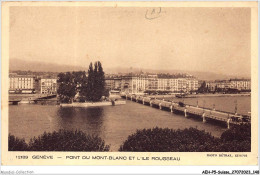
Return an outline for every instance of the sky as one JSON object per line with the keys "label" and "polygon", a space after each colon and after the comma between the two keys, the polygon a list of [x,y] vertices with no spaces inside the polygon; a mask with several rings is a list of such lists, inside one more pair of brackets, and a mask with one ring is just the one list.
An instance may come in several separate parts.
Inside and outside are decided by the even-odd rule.
{"label": "sky", "polygon": [[184,70],[204,72],[210,72],[233,75],[250,75],[250,66],[251,62],[250,57],[250,8],[176,8],[172,7],[162,8],[134,7],[10,7],[10,59],[22,59],[28,61],[38,61],[50,63],[80,66],[88,66],[90,62],[98,60],[102,62],[104,68],[120,67],[165,70]]}

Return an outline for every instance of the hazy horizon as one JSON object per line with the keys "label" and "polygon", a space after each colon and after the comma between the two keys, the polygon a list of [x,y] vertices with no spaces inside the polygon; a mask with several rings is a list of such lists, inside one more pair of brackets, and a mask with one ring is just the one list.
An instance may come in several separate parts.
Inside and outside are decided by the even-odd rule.
{"label": "hazy horizon", "polygon": [[160,9],[156,8],[156,13],[161,12],[158,18],[152,20],[144,17],[154,9],[143,7],[55,7],[10,7],[10,60],[20,59],[26,61],[33,61],[56,65],[56,64],[72,66],[88,67],[89,63],[98,60],[102,62],[104,68],[112,68],[122,67],[142,69],[192,71],[201,72],[208,72],[236,76],[250,76],[251,59],[250,36],[250,8],[164,8]]}
{"label": "hazy horizon", "polygon": [[[106,68],[108,67],[103,67],[105,73],[107,74],[128,73],[137,73],[142,71],[144,73],[154,73],[156,74],[161,73],[178,74],[178,73],[191,75],[201,80],[215,80],[235,78],[252,78],[249,76],[241,76],[233,75],[221,74],[210,72],[206,72],[190,71],[176,70],[168,69],[170,70],[149,69],[140,69],[133,67],[114,67]],[[46,63],[31,61],[27,61],[16,59],[11,59],[10,62],[10,71],[18,71],[18,70],[22,71],[43,72],[57,72],[55,73],[61,72],[82,71],[86,71],[88,70],[88,66],[76,66],[57,64],[50,63]]]}

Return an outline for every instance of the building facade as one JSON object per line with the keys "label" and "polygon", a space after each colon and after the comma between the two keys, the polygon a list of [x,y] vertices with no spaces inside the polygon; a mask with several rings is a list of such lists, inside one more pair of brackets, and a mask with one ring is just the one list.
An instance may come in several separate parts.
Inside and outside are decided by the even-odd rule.
{"label": "building facade", "polygon": [[41,94],[56,94],[57,92],[57,79],[51,78],[43,78],[40,80],[41,84]]}
{"label": "building facade", "polygon": [[231,79],[229,80],[220,80],[207,82],[206,85],[209,90],[210,91],[212,92],[217,90],[218,89],[234,89],[242,91],[245,90],[251,90],[251,83],[250,79]]}
{"label": "building facade", "polygon": [[130,93],[133,93],[131,92],[132,90],[132,77],[130,76],[124,76],[123,78],[122,76],[121,83],[121,89],[119,89],[123,92]]}
{"label": "building facade", "polygon": [[209,91],[212,92],[216,91],[217,86],[217,82],[211,81],[210,82],[206,82],[206,86]]}
{"label": "building facade", "polygon": [[251,81],[248,79],[230,79],[230,87],[235,89],[242,90],[251,90]]}
{"label": "building facade", "polygon": [[217,85],[217,88],[223,89],[227,89],[231,87],[231,84],[229,80],[219,80],[221,81],[216,81]]}
{"label": "building facade", "polygon": [[158,83],[157,90],[164,91],[170,91],[171,89],[170,83],[170,79],[168,78],[159,78],[157,79]]}
{"label": "building facade", "polygon": [[105,88],[111,90],[119,90],[121,89],[121,85],[122,79],[120,78],[106,78],[105,81]]}
{"label": "building facade", "polygon": [[56,94],[57,92],[57,79],[55,78],[45,78],[39,77],[32,75],[19,75],[15,73],[10,73],[9,76],[9,93],[18,93],[16,94],[23,93],[35,93],[40,94],[38,93],[47,94]]}
{"label": "building facade", "polygon": [[187,79],[187,92],[192,92],[197,91],[199,87],[199,83],[197,79],[192,78],[188,78],[190,79]]}
{"label": "building facade", "polygon": [[141,77],[132,77],[130,91],[133,93],[139,93],[143,92],[148,89],[148,77],[144,76],[139,76]]}
{"label": "building facade", "polygon": [[143,93],[147,90],[158,91],[181,92],[187,92],[187,93],[198,90],[198,80],[194,78],[159,78],[155,75],[142,75],[140,76],[130,76],[122,77],[121,86],[121,91],[131,93]]}
{"label": "building facade", "polygon": [[24,75],[10,74],[9,77],[9,93],[34,93],[34,77],[31,75]]}

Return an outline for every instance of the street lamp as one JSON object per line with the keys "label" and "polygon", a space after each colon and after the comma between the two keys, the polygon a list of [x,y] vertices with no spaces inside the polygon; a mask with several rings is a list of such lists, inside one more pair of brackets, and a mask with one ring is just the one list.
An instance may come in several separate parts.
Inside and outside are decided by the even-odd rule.
{"label": "street lamp", "polygon": [[237,113],[237,100],[234,101],[235,105],[235,116]]}
{"label": "street lamp", "polygon": [[205,100],[203,100],[203,113],[205,110]]}

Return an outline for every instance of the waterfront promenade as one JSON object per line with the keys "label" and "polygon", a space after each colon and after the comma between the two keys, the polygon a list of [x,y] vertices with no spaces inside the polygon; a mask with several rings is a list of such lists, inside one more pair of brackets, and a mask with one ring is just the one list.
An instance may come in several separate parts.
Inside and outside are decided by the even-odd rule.
{"label": "waterfront promenade", "polygon": [[228,128],[232,125],[238,125],[242,123],[251,123],[250,116],[227,112],[223,111],[219,111],[214,109],[204,108],[198,106],[194,106],[175,102],[167,100],[161,99],[156,99],[161,97],[150,96],[146,96],[130,94],[121,94],[121,97],[126,99],[129,100],[137,102],[142,104],[152,106],[150,107],[155,107],[161,110],[166,110],[172,112],[183,114],[186,117],[193,117],[197,118],[202,119],[203,122],[210,120],[226,124]]}

